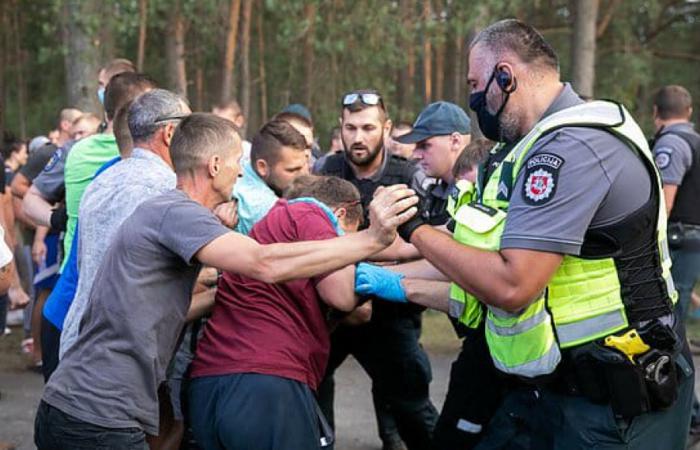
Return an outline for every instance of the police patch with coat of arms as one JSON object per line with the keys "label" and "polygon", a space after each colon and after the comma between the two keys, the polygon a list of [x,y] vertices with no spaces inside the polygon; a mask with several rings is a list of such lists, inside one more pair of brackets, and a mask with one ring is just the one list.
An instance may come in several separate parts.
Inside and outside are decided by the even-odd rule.
{"label": "police patch with coat of arms", "polygon": [[563,158],[549,153],[543,153],[532,156],[525,164],[525,175],[523,186],[523,197],[526,203],[533,205],[541,205],[546,203],[555,195],[558,183],[559,170],[564,162]]}

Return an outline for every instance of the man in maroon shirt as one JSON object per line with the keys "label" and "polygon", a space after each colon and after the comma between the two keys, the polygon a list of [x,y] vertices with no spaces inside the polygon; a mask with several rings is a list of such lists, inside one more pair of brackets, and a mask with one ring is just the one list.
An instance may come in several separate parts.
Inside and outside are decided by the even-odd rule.
{"label": "man in maroon shirt", "polygon": [[[265,283],[236,273],[225,272],[219,283],[213,314],[198,345],[196,356],[191,368],[192,381],[189,393],[193,430],[198,443],[207,449],[236,448],[307,450],[329,445],[333,439],[325,428],[313,394],[325,372],[330,346],[327,313],[330,309],[350,312],[358,305],[354,292],[355,265],[315,277],[274,284]],[[263,244],[330,239],[346,232],[356,232],[362,217],[359,192],[350,182],[333,177],[305,177],[306,181],[297,184],[296,199],[278,201],[266,216],[251,229],[250,237]]]}

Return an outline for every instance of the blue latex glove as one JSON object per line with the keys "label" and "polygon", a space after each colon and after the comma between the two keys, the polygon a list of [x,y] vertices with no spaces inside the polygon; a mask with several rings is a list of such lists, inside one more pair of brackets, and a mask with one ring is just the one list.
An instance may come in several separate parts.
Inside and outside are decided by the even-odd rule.
{"label": "blue latex glove", "polygon": [[361,263],[356,267],[355,288],[356,293],[360,295],[372,295],[387,301],[402,303],[408,303],[401,281],[405,276],[402,274],[396,273],[375,265],[365,263]]}

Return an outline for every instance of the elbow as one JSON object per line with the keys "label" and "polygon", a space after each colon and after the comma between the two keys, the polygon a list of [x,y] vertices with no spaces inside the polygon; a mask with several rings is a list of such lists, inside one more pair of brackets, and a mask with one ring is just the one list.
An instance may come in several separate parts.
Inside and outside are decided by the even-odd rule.
{"label": "elbow", "polygon": [[521,287],[515,286],[505,286],[493,297],[489,303],[494,306],[507,312],[514,313],[518,313],[535,299],[538,295],[531,294]]}
{"label": "elbow", "polygon": [[263,282],[272,284],[284,281],[282,272],[279,268],[279,264],[275,264],[272,257],[264,246],[263,246],[260,251],[259,257],[255,263],[251,275],[251,277]]}

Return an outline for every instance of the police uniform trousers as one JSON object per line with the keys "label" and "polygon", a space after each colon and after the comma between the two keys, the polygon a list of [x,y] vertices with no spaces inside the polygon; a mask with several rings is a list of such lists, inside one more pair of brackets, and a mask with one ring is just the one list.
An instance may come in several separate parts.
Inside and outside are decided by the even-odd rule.
{"label": "police uniform trousers", "polygon": [[357,326],[339,326],[331,336],[331,352],[325,378],[318,391],[319,403],[324,414],[332,426],[334,422],[333,406],[334,400],[333,374],[349,354],[353,355],[372,380],[374,393],[384,400],[395,420],[401,438],[410,450],[429,449],[433,432],[437,419],[437,412],[429,397],[429,387],[432,377],[429,360],[419,341],[421,326],[421,316],[419,312],[402,311],[398,314],[391,308],[382,308],[375,304],[372,320],[368,324]]}
{"label": "police uniform trousers", "polygon": [[548,388],[537,388],[523,385],[509,389],[477,448],[479,450],[586,450],[595,449],[618,450],[684,450],[690,423],[690,413],[694,387],[694,371],[690,354],[686,343],[681,353],[677,358],[679,379],[678,397],[675,403],[667,409],[638,415],[629,419],[616,418],[609,404],[596,404],[581,396],[560,393]]}

